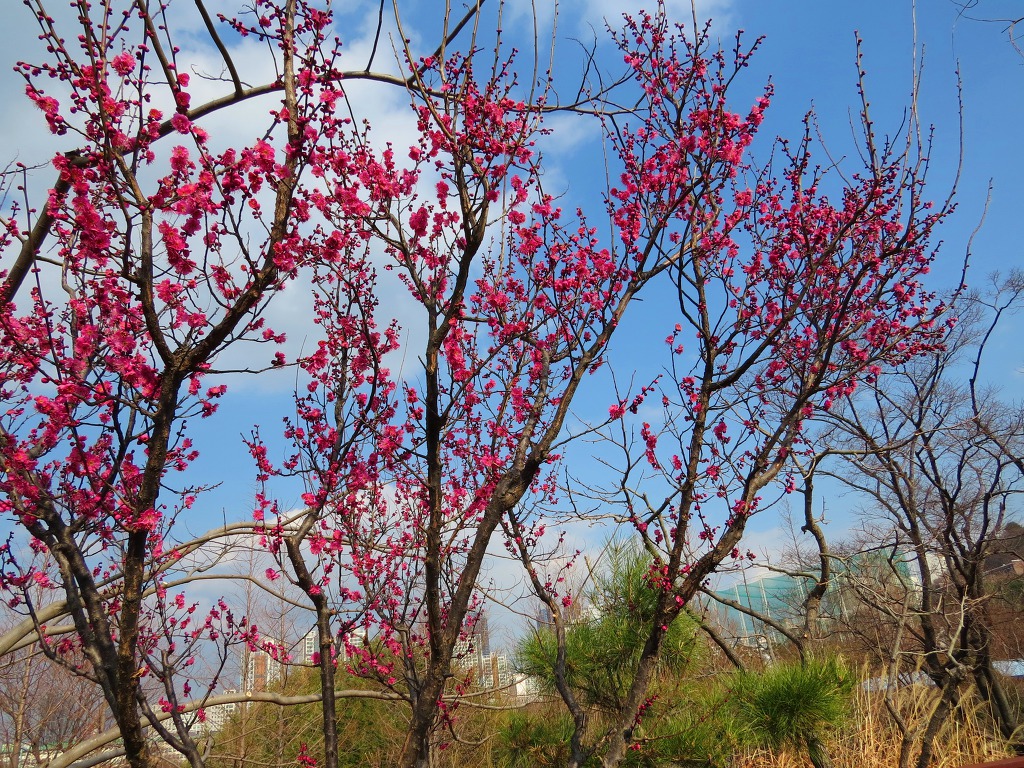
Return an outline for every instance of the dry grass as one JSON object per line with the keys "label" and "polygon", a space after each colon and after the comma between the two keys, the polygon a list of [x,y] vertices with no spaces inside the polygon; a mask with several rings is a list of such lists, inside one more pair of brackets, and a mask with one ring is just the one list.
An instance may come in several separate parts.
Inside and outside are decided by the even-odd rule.
{"label": "dry grass", "polygon": [[[891,768],[897,765],[902,735],[885,709],[881,693],[857,689],[847,727],[831,736],[828,741],[835,768]],[[968,705],[965,712],[949,719],[938,736],[935,744],[933,768],[957,768],[974,763],[997,760],[1012,756],[1000,744],[993,742],[980,717],[978,707]],[[900,692],[898,703],[900,712],[911,727],[923,726],[936,694],[936,690],[923,686],[914,686]],[[811,764],[804,754],[771,754],[759,751],[740,757],[736,762],[737,768],[804,768]],[[916,759],[917,748],[912,751],[911,766]]]}

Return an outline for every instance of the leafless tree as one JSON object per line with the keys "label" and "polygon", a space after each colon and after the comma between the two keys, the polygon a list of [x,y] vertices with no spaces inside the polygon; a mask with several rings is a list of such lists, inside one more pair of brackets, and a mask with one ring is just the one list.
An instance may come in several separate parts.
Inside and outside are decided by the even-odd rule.
{"label": "leafless tree", "polygon": [[[1013,749],[1024,753],[1020,714],[995,666],[996,598],[993,586],[1000,553],[1005,556],[1015,500],[1024,487],[1024,408],[1003,400],[995,388],[982,386],[983,360],[999,322],[1018,307],[1024,292],[1024,276],[1015,272],[1005,279],[995,276],[987,293],[964,296],[959,303],[959,323],[944,349],[886,376],[876,387],[861,390],[833,413],[831,430],[821,438],[842,461],[820,465],[817,472],[837,478],[868,500],[865,507],[873,537],[889,555],[891,565],[902,561],[901,590],[881,589],[878,581],[859,579],[856,586],[861,602],[886,618],[892,630],[891,658],[895,666],[919,667],[941,691],[930,721],[919,736],[917,766],[923,768],[931,761],[932,738],[959,702],[965,685],[969,683],[986,703],[996,729]],[[899,764],[910,764],[910,743],[906,743]]]}

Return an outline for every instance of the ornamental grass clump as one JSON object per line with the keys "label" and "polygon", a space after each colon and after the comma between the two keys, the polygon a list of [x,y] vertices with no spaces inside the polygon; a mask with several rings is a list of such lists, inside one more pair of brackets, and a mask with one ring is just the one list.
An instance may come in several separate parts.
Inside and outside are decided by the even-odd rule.
{"label": "ornamental grass clump", "polygon": [[829,731],[839,727],[844,721],[848,712],[855,683],[854,677],[841,661],[834,659],[812,660],[805,664],[778,664],[758,673],[744,672],[736,674],[732,687],[732,700],[737,716],[736,721],[750,741],[773,751],[792,749],[805,751],[815,768],[831,768],[832,761],[824,740]]}

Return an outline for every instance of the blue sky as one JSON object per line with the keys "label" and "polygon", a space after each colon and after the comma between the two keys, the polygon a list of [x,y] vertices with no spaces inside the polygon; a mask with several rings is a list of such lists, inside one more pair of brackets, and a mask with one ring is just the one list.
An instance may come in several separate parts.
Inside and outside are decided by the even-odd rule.
{"label": "blue sky", "polygon": [[[985,223],[975,241],[971,276],[976,283],[990,272],[1020,266],[1019,229],[1024,198],[1024,162],[1018,137],[1024,121],[1024,60],[1006,39],[1004,22],[976,20],[1010,18],[1017,3],[981,0],[967,18],[951,0],[926,0],[915,11],[909,1],[716,0],[699,5],[717,19],[713,30],[727,42],[740,27],[750,39],[764,35],[763,45],[735,91],[743,108],[771,77],[777,91],[753,156],[767,154],[772,135],[798,136],[804,113],[813,106],[832,155],[840,157],[852,152],[850,121],[857,109],[854,31],[861,35],[869,95],[878,131],[893,134],[903,126],[916,64],[925,56],[919,104],[922,122],[936,126],[931,183],[936,197],[943,197],[952,181],[961,147],[955,70],[959,65],[963,87],[964,162],[956,212],[940,231],[944,244],[932,287],[942,290],[956,280],[968,238],[980,221],[990,181],[994,187]],[[258,422],[269,439],[278,429],[281,416],[287,414],[292,377],[286,373],[271,381],[237,383],[238,397],[226,397],[215,419],[199,427],[200,447],[210,459],[196,465],[196,482],[224,482],[206,497],[191,524],[197,531],[220,522],[248,518],[256,475],[241,439]],[[8,72],[17,59],[39,60],[32,20],[21,4],[9,4],[0,35],[0,97],[8,110],[0,128],[0,161],[40,162],[65,146],[46,135],[42,116],[21,96],[23,83]],[[540,145],[547,156],[546,184],[565,195],[563,206],[593,205],[604,182],[592,128],[570,116],[554,116],[548,124],[555,132]],[[602,17],[628,6],[611,0],[563,0],[557,22],[555,74],[565,93],[582,63],[580,42],[605,38]],[[628,380],[631,367],[663,344],[664,333],[643,333],[658,309],[647,305],[621,333],[611,353],[621,380]],[[1016,339],[1020,325],[1003,329],[995,344],[988,373],[1010,399],[1021,397],[1023,355]],[[402,94],[377,90],[364,105],[378,133],[401,144],[410,133]],[[339,3],[339,29],[347,34],[349,61],[365,61],[376,16],[375,4]],[[509,42],[529,51],[532,20],[524,0],[509,0],[503,23]],[[425,54],[438,22],[429,2],[411,3],[405,29]],[[753,546],[773,549],[783,538],[776,516],[759,518],[753,530]],[[301,343],[302,303],[283,303],[284,323],[294,326],[293,343]],[[236,114],[209,120],[211,134],[238,132],[246,127]],[[836,528],[843,527],[849,503],[835,501]],[[552,21],[550,12],[537,20],[545,46]],[[260,66],[258,52],[242,49],[238,60]],[[689,3],[674,0],[668,8],[685,20]],[[50,0],[52,14],[67,19],[64,0]],[[377,56],[381,66],[391,61],[391,45],[385,43]],[[598,412],[607,409],[607,397],[587,404]],[[494,24],[496,6],[489,4],[484,23]],[[203,39],[185,24],[185,41]],[[233,0],[211,2],[220,11],[234,5]],[[36,184],[45,186],[48,172],[35,176]],[[611,48],[603,42],[598,53],[609,57]],[[282,498],[285,508],[298,499]],[[264,114],[269,103],[253,107]]]}

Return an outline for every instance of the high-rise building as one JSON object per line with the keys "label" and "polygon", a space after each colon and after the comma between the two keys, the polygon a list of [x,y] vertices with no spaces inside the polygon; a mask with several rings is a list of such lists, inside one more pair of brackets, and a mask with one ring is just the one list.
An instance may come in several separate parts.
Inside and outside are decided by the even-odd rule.
{"label": "high-rise building", "polygon": [[255,648],[245,647],[242,653],[244,676],[242,683],[243,692],[265,691],[281,680],[283,675],[283,660],[280,654],[280,644],[272,638],[264,637],[260,646]]}
{"label": "high-rise building", "polygon": [[[205,721],[202,726],[206,733],[215,733],[223,729],[240,707],[240,703],[229,703],[216,705],[205,708]],[[235,693],[234,689],[229,689],[222,692],[226,694],[231,693]]]}
{"label": "high-rise building", "polygon": [[486,616],[479,616],[473,626],[472,631],[457,642],[454,649],[454,657],[456,666],[469,676],[473,685],[481,689],[504,689],[515,696],[515,674],[510,660],[507,655],[491,649],[488,624]]}
{"label": "high-rise building", "polygon": [[484,654],[481,659],[479,684],[482,689],[504,689],[509,690],[511,695],[515,695],[514,685],[516,681],[515,671],[507,655],[500,653]]}
{"label": "high-rise building", "polygon": [[486,616],[480,616],[474,624],[472,630],[457,641],[453,650],[453,656],[456,660],[473,658],[478,659],[484,655],[490,655],[490,646],[488,625]]}
{"label": "high-rise building", "polygon": [[[306,665],[314,665],[314,656],[320,652],[318,627],[314,626],[293,646],[290,661]],[[337,659],[347,659],[348,655],[346,647],[336,636],[334,642],[334,652]]]}
{"label": "high-rise building", "polygon": [[478,645],[483,655],[488,655],[491,653],[490,648],[490,642],[487,616],[481,614],[478,618],[473,627],[473,636],[474,640]]}
{"label": "high-rise building", "polygon": [[[783,574],[746,579],[715,591],[720,602],[712,608],[713,616],[726,637],[737,644],[766,648],[784,642],[785,638],[774,625],[797,631],[803,627],[805,600],[817,581],[809,574]],[[874,592],[888,591],[897,596],[921,590],[913,563],[915,554],[888,548],[855,553],[832,564],[832,576],[817,615],[818,628],[823,631],[832,623],[853,621],[859,605],[858,589],[867,587]],[[933,576],[942,573],[942,563],[928,555]]]}
{"label": "high-rise building", "polygon": [[314,654],[319,654],[319,648],[318,631],[315,625],[301,640],[297,648],[300,652],[298,661],[304,664],[313,664]]}

